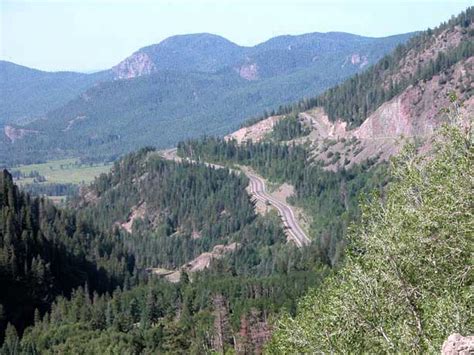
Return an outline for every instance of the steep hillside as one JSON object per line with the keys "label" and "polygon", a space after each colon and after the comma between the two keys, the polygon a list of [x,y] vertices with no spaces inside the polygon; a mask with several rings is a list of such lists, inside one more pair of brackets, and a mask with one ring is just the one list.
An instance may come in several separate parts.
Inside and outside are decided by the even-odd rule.
{"label": "steep hillside", "polygon": [[0,91],[1,95],[0,104],[0,126],[4,123],[26,123],[45,116],[47,112],[63,105],[75,97],[83,91],[89,88],[99,81],[108,80],[112,78],[111,74],[107,71],[93,74],[88,74],[69,72],[46,72],[29,68],[4,61],[0,61]]}
{"label": "steep hillside", "polygon": [[14,184],[11,175],[4,169],[0,174],[0,283],[2,291],[0,295],[0,343],[3,338],[6,323],[10,322],[20,331],[32,323],[35,310],[42,314],[48,310],[57,295],[69,296],[72,290],[87,283],[90,291],[103,292],[110,291],[123,284],[124,279],[130,277],[134,269],[133,257],[126,251],[122,242],[112,235],[100,232],[91,222],[80,217],[71,211],[59,210],[48,200],[32,197],[20,191]]}
{"label": "steep hillside", "polygon": [[310,67],[319,71],[323,78],[329,71],[323,66],[329,63],[336,62],[341,69],[354,72],[373,63],[382,55],[409,38],[413,34],[407,34],[381,38],[372,38],[343,33],[329,32],[331,33],[313,33],[295,36],[279,36],[252,47],[245,47],[239,46],[219,36],[205,33],[188,35],[173,36],[157,44],[142,48],[111,69],[117,78],[131,78],[150,74],[162,71],[199,72],[215,73],[224,70],[231,69],[247,80],[257,80],[286,74]]}
{"label": "steep hillside", "polygon": [[[474,48],[473,41],[474,35],[473,8],[435,29],[423,33],[415,37],[405,46],[400,47],[391,55],[384,57],[381,61],[364,73],[354,77],[315,98],[301,101],[297,105],[280,108],[280,115],[272,116],[246,126],[227,137],[236,140],[240,143],[250,140],[259,141],[267,139],[293,142],[307,145],[313,159],[324,165],[325,169],[334,170],[351,167],[364,161],[369,158],[384,160],[397,153],[406,140],[416,140],[417,144],[429,146],[434,129],[447,119],[443,109],[450,106],[450,99],[454,96],[461,105],[460,110],[466,117],[474,113]],[[288,132],[290,121],[297,119],[292,124],[306,128],[303,137],[287,135],[285,139],[278,138],[278,134]]]}
{"label": "steep hillside", "polygon": [[[41,353],[83,349],[85,353],[103,353],[106,349],[121,353],[175,353],[179,352],[200,353],[230,349],[253,353],[259,352],[271,333],[270,320],[283,311],[292,313],[296,299],[310,287],[318,284],[327,272],[323,267],[314,272],[319,262],[318,253],[310,246],[303,252],[288,244],[276,214],[257,216],[253,204],[246,192],[247,179],[224,169],[215,169],[202,164],[178,163],[163,160],[153,149],[143,149],[117,162],[110,173],[99,178],[66,210],[19,192],[8,173],[4,172],[0,180],[0,287],[10,292],[0,294],[0,344],[2,353],[29,352]],[[22,333],[20,343],[15,327]],[[24,325],[32,325],[23,333]],[[1,346],[4,329],[6,339]]]}
{"label": "steep hillside", "polygon": [[[349,126],[356,127],[362,124],[366,118],[384,103],[399,94],[410,86],[431,79],[437,75],[441,75],[441,82],[447,79],[442,77],[449,75],[452,67],[461,61],[466,60],[474,55],[474,8],[470,7],[466,11],[444,23],[433,30],[429,29],[413,37],[404,45],[398,46],[394,52],[384,57],[375,65],[363,73],[355,76],[315,97],[302,100],[294,105],[282,107],[278,110],[278,114],[303,111],[316,107],[323,107],[331,121],[341,120],[347,122]],[[471,82],[472,72],[466,71],[461,80],[462,84],[455,84],[461,93],[461,99],[465,100],[472,95],[472,89]]]}
{"label": "steep hillside", "polygon": [[[400,48],[364,73],[353,78],[314,99],[304,100],[298,105],[280,108],[283,114],[268,117],[243,127],[223,139],[209,137],[191,140],[178,144],[178,152],[183,156],[226,164],[236,164],[250,166],[274,183],[288,183],[294,186],[295,194],[292,200],[299,207],[303,208],[312,218],[310,235],[319,243],[320,251],[333,263],[337,261],[339,252],[344,244],[345,227],[341,225],[358,216],[357,199],[360,193],[375,187],[380,189],[386,181],[383,162],[400,151],[407,140],[413,143],[422,151],[429,151],[432,144],[432,135],[436,128],[450,119],[444,110],[454,102],[463,104],[457,109],[468,117],[474,113],[472,39],[474,25],[471,21],[473,10],[469,10],[439,28],[421,34],[404,47]],[[365,97],[373,107],[360,125],[344,117],[332,119],[326,111],[326,97],[336,99],[342,93],[349,95],[352,91],[356,98]],[[393,95],[387,96],[385,101],[378,101],[370,94],[380,87],[379,81],[372,82],[360,78],[384,78],[391,82],[397,78],[404,83]],[[333,101],[335,106],[342,112],[349,112],[357,106],[357,99],[352,100],[348,95],[346,100]],[[422,57],[427,66],[420,69],[417,75],[406,74],[411,61],[417,61]],[[397,63],[380,72],[386,62]],[[444,42],[447,37],[457,39]],[[319,103],[322,105],[305,109]],[[399,58],[398,53],[407,53]],[[335,222],[333,216],[340,216]]]}
{"label": "steep hillside", "polygon": [[[348,245],[347,259],[342,268],[321,287],[310,292],[300,303],[297,317],[286,317],[278,323],[278,329],[268,350],[272,353],[423,353],[440,353],[443,342],[452,334],[472,335],[474,330],[472,307],[472,277],[473,257],[472,211],[474,171],[472,116],[468,121],[468,127],[458,127],[463,118],[454,116],[451,125],[446,125],[436,136],[436,149],[428,156],[418,156],[414,147],[409,147],[395,160],[391,170],[393,181],[388,187],[383,198],[377,196],[363,206],[364,212],[361,222],[352,228]],[[464,349],[453,353],[469,352],[471,347],[464,341]]]}
{"label": "steep hillside", "polygon": [[156,45],[144,48],[112,69],[116,77],[129,79],[100,82],[60,107],[54,106],[44,118],[24,127],[9,124],[3,128],[3,140],[9,143],[0,149],[0,163],[14,163],[13,156],[18,162],[31,159],[30,151],[35,151],[38,159],[70,155],[92,156],[99,159],[111,158],[145,145],[170,146],[183,139],[204,134],[224,134],[237,127],[243,119],[253,115],[322,91],[374,63],[398,44],[408,39],[411,34],[382,38],[369,38],[339,33],[315,34],[279,37],[251,48],[237,46],[218,36],[203,34],[172,37]]}

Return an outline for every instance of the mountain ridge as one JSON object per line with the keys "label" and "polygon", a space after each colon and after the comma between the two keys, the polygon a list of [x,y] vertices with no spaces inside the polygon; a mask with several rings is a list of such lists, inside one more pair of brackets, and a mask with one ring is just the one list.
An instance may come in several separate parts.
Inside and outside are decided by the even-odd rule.
{"label": "mountain ridge", "polygon": [[[412,34],[401,35],[385,39],[365,39],[361,46],[359,38],[355,43],[340,43],[336,40],[325,41],[301,40],[301,36],[292,37],[293,49],[270,42],[251,48],[252,53],[234,54],[240,47],[218,36],[202,34],[195,36],[178,36],[164,42],[165,46],[175,46],[176,41],[192,41],[194,45],[185,46],[178,52],[159,50],[164,60],[157,64],[151,59],[150,47],[115,67],[115,71],[105,71],[103,75],[108,75],[107,80],[99,80],[89,83],[88,87],[68,100],[33,118],[43,118],[23,127],[9,123],[0,139],[7,144],[0,151],[0,162],[30,160],[25,152],[32,150],[37,152],[36,157],[43,159],[72,155],[89,155],[109,159],[146,145],[173,146],[180,140],[204,134],[225,134],[239,126],[242,121],[265,110],[275,109],[277,105],[285,104],[314,93],[318,93],[369,66]],[[208,41],[216,41],[230,50],[214,52]],[[22,129],[26,132],[39,132],[30,135],[21,134],[13,140],[9,138],[14,129]],[[323,34],[324,38],[340,38],[341,34]],[[11,101],[20,103],[28,94]],[[129,78],[125,80],[117,80],[117,69],[120,77]],[[309,38],[322,35],[309,34]]]}
{"label": "mountain ridge", "polygon": [[[299,35],[283,35],[274,37],[253,46],[241,46],[221,36],[209,33],[201,33],[171,36],[158,43],[143,47],[113,67],[116,78],[122,79],[151,74],[160,70],[171,70],[184,63],[185,70],[194,71],[216,72],[227,67],[237,68],[241,66],[254,61],[253,57],[260,58],[265,51],[290,51],[301,47],[314,58],[318,49],[327,52],[329,47],[336,45],[341,46],[343,41],[352,41],[367,45],[371,42],[377,42],[413,36],[416,32],[383,37],[368,37],[342,32],[313,32]],[[193,66],[188,59],[191,55],[195,55],[199,58]],[[172,54],[166,51],[172,48]],[[297,53],[293,57],[301,55]]]}

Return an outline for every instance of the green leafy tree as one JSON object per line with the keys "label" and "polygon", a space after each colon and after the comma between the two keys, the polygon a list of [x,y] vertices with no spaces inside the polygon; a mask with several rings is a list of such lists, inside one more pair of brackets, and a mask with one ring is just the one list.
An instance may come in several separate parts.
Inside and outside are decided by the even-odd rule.
{"label": "green leafy tree", "polygon": [[436,139],[436,149],[432,157],[417,155],[413,146],[407,147],[399,158],[395,160],[391,171],[394,181],[389,187],[385,199],[376,198],[363,206],[362,222],[350,232],[349,253],[345,266],[340,272],[304,298],[299,307],[298,316],[281,319],[269,348],[268,353],[362,353],[368,351],[378,353],[439,353],[443,341],[452,333],[473,334],[474,320],[472,315],[473,293],[473,248],[474,242],[472,204],[474,200],[473,151],[473,137],[471,129],[453,125],[444,127]]}

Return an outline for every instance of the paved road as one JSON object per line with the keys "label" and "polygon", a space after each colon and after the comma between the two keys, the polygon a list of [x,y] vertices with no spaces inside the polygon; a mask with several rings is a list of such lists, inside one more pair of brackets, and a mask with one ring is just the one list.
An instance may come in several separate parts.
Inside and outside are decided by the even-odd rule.
{"label": "paved road", "polygon": [[282,220],[288,235],[295,243],[298,247],[302,247],[310,243],[310,240],[299,225],[293,211],[290,206],[276,199],[268,193],[266,191],[265,183],[263,179],[249,172],[245,172],[250,181],[250,189],[252,194],[256,199],[265,203],[269,203],[276,208]]}
{"label": "paved road", "polygon": [[[244,172],[250,181],[250,192],[254,198],[264,203],[269,203],[276,208],[283,222],[286,233],[295,243],[298,247],[302,247],[306,245],[310,244],[310,240],[300,226],[297,221],[293,211],[289,205],[276,199],[268,193],[267,194],[264,180],[260,177],[246,170]],[[166,151],[162,151],[161,154],[165,159],[172,160],[180,162],[185,160],[177,156],[177,149],[171,149]],[[215,168],[226,168],[216,164],[204,163]],[[186,161],[195,162],[189,159],[185,159]]]}

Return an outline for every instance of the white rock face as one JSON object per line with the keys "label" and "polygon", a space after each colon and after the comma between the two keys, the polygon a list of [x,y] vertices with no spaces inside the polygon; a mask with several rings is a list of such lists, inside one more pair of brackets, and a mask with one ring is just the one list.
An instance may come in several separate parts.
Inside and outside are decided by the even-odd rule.
{"label": "white rock face", "polygon": [[469,355],[474,354],[474,336],[470,336],[464,337],[461,335],[456,333],[451,335],[444,343],[442,347],[442,352],[441,350],[442,355]]}
{"label": "white rock face", "polygon": [[145,53],[141,52],[137,52],[132,55],[121,62],[112,68],[113,72],[114,72],[117,79],[126,79],[133,78],[144,75],[148,75],[156,71],[156,67],[150,57]]}

